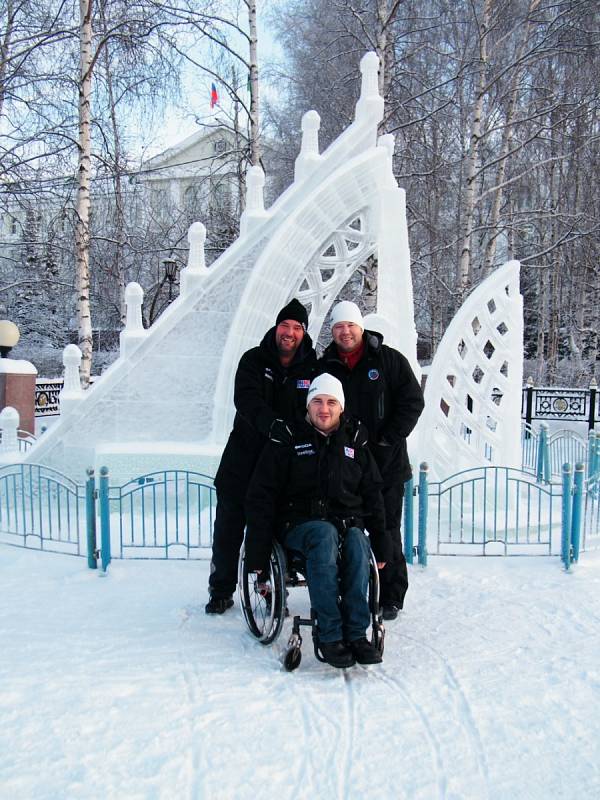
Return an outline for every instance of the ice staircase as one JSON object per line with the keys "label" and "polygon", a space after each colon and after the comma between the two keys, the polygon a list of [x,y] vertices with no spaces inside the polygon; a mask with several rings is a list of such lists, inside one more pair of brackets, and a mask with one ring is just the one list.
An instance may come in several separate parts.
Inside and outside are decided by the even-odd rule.
{"label": "ice staircase", "polygon": [[122,482],[143,472],[178,467],[213,473],[233,418],[233,380],[241,353],[257,344],[274,322],[278,310],[293,296],[299,297],[310,310],[309,329],[315,339],[335,298],[355,270],[374,252],[378,258],[378,310],[367,322],[384,333],[387,342],[403,351],[419,374],[416,358],[416,335],[404,193],[397,185],[392,172],[393,137],[376,135],[384,110],[377,83],[378,57],[368,52],[361,61],[361,91],[352,124],[321,155],[318,143],[319,115],[312,110],[302,119],[302,147],[295,164],[295,180],[268,210],[263,205],[264,174],[259,166],[248,169],[246,209],[241,217],[239,237],[209,269],[204,265],[205,228],[197,222],[189,230],[189,262],[181,274],[181,294],[146,331],[141,324],[141,289],[135,283],[127,288],[128,322],[121,336],[121,355],[86,393],[78,390],[77,381],[66,382],[61,403],[61,419],[28,452],[25,460],[54,467],[80,480],[86,468],[108,465],[113,480]]}

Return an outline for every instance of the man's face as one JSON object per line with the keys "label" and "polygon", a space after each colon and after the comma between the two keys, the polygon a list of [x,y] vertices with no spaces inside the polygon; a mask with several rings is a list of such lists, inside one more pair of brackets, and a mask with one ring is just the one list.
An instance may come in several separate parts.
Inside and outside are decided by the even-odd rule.
{"label": "man's face", "polygon": [[314,427],[324,433],[329,433],[335,430],[339,427],[342,410],[340,402],[335,398],[329,395],[318,395],[310,401],[307,410],[310,421]]}
{"label": "man's face", "polygon": [[283,320],[277,326],[275,332],[276,347],[280,355],[286,357],[293,356],[298,348],[304,336],[304,330],[301,324],[294,320]]}
{"label": "man's face", "polygon": [[360,326],[355,323],[343,321],[335,324],[332,330],[332,337],[338,348],[342,352],[351,352],[359,347],[362,340],[363,332]]}

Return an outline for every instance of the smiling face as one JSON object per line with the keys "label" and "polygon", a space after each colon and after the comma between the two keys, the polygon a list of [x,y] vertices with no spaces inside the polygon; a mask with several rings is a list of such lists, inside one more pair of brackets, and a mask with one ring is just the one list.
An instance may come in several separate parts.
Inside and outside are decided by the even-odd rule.
{"label": "smiling face", "polygon": [[331,433],[339,427],[341,414],[343,409],[339,401],[334,396],[323,394],[314,397],[308,405],[307,410],[310,422],[317,429],[326,434]]}
{"label": "smiling face", "polygon": [[363,335],[363,331],[360,326],[353,322],[342,321],[333,325],[332,332],[332,336],[335,343],[341,352],[348,353],[357,349],[361,343]]}
{"label": "smiling face", "polygon": [[277,326],[275,330],[275,339],[276,345],[280,358],[287,361],[291,360],[295,354],[304,336],[304,328],[300,323],[294,320],[283,320]]}

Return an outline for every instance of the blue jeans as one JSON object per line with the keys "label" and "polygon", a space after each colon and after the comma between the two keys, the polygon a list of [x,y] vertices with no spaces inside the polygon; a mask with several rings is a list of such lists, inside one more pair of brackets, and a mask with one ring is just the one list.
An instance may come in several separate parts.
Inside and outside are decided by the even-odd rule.
{"label": "blue jeans", "polygon": [[338,569],[339,539],[338,529],[331,523],[320,519],[297,525],[286,533],[284,541],[285,546],[301,553],[306,561],[306,574],[311,604],[317,615],[320,642],[352,641],[364,637],[370,622],[370,613],[368,603],[368,593],[370,550],[368,539],[362,530],[356,527],[348,528],[343,538],[340,561]]}

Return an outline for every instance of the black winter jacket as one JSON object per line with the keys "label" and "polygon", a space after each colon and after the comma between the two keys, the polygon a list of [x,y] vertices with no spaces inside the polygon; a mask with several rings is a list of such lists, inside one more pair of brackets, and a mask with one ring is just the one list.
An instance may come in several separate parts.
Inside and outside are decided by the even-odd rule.
{"label": "black winter jacket", "polygon": [[263,568],[267,565],[273,537],[282,538],[286,530],[302,522],[321,519],[333,521],[354,518],[354,525],[368,528],[373,551],[378,561],[387,561],[391,553],[391,541],[386,530],[381,477],[367,445],[367,432],[362,424],[342,418],[342,426],[330,436],[325,436],[307,422],[294,429],[294,444],[282,445],[270,441],[265,447],[259,459],[246,495],[246,557],[249,568]]}
{"label": "black winter jacket", "polygon": [[318,373],[329,372],[342,382],[345,395],[345,411],[356,417],[367,426],[369,433],[369,444],[386,485],[394,482],[405,481],[412,476],[407,452],[406,439],[415,426],[424,406],[423,393],[407,359],[398,351],[383,344],[383,336],[379,333],[366,330],[364,334],[365,350],[359,362],[351,370],[341,361],[335,341],[327,347],[318,363]]}
{"label": "black winter jacket", "polygon": [[273,420],[279,418],[291,423],[302,421],[306,413],[306,398],[309,386],[316,369],[316,355],[309,335],[305,334],[292,362],[287,368],[281,365],[275,342],[275,326],[265,334],[259,346],[248,350],[241,358],[235,375],[234,400],[236,412],[232,431],[225,447],[215,479],[216,489],[234,492],[243,496],[259,455],[268,437],[270,427]]}

